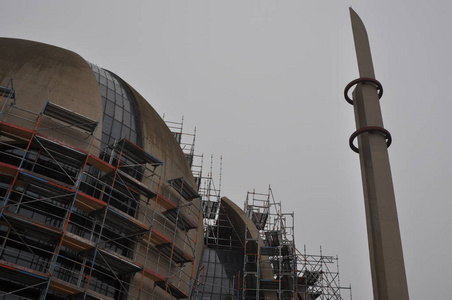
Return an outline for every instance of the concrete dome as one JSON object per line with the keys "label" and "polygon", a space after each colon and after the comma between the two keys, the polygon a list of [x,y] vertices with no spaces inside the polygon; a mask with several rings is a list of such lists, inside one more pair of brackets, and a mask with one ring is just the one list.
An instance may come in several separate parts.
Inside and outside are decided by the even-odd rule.
{"label": "concrete dome", "polygon": [[[76,53],[57,47],[25,40],[0,38],[0,84],[1,88],[0,137],[0,210],[0,235],[2,246],[0,260],[0,291],[28,287],[18,294],[27,299],[62,299],[68,296],[78,299],[163,299],[170,295],[179,298],[188,298],[198,267],[202,250],[202,219],[195,181],[184,153],[163,120],[146,100],[134,89],[115,74],[91,65]],[[111,81],[111,85],[102,83],[102,76]]]}

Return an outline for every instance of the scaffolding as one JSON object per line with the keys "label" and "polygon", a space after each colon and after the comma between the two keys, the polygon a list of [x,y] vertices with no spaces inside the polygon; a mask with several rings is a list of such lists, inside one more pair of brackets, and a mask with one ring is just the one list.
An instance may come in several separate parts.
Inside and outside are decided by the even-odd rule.
{"label": "scaffolding", "polygon": [[[230,213],[221,199],[221,180],[222,160],[220,156],[219,185],[215,184],[213,173],[213,155],[210,159],[210,171],[203,172],[204,155],[195,155],[194,150],[195,135],[183,133],[183,117],[181,122],[167,122],[169,128],[185,153],[197,182],[202,204],[205,246],[197,279],[191,295],[192,299],[271,299],[286,300],[290,299],[303,300],[343,300],[340,290],[349,289],[351,299],[351,288],[340,286],[337,257],[324,256],[321,249],[319,255],[306,254],[306,247],[303,252],[296,250],[294,236],[294,213],[282,213],[281,202],[276,201],[270,186],[267,193],[248,192],[245,202],[245,232],[237,232],[237,226],[230,218]],[[190,142],[182,142],[187,134]],[[200,163],[194,163],[197,158]]]}
{"label": "scaffolding", "polygon": [[192,133],[184,131],[184,117],[182,116],[180,122],[176,121],[169,121],[165,120],[165,114],[162,117],[176,140],[179,144],[188,161],[189,165],[192,169],[194,177],[196,178],[200,177],[200,173],[198,177],[198,172],[200,172],[202,168],[202,165],[200,165],[195,162],[197,155],[195,155],[196,126]]}
{"label": "scaffolding", "polygon": [[168,180],[162,178],[164,162],[127,139],[123,139],[100,149],[101,142],[95,139],[98,122],[47,100],[41,112],[37,114],[15,104],[15,91],[10,87],[0,87],[2,104],[0,129],[0,299],[11,295],[25,299],[188,299],[193,287],[195,276],[194,262],[196,258],[197,228],[202,215],[201,206],[195,199],[199,197],[197,189],[189,184],[186,178],[175,178]]}
{"label": "scaffolding", "polygon": [[344,290],[348,290],[351,298],[351,286],[347,287],[341,286],[339,274],[339,261],[337,256],[324,256],[321,246],[320,249],[319,254],[315,255],[307,254],[306,247],[305,245],[303,252],[297,251],[297,262],[298,266],[297,275],[297,295],[298,299],[342,300],[341,291]]}
{"label": "scaffolding", "polygon": [[327,299],[342,300],[340,290],[351,288],[340,287],[339,272],[333,270],[332,266],[336,265],[338,270],[338,259],[330,256],[316,255],[306,255],[306,250],[302,253],[296,250],[294,236],[294,213],[283,213],[281,207],[281,202],[276,201],[270,186],[267,193],[247,192],[244,210],[247,216],[245,230],[245,236],[242,293],[242,299],[275,299],[282,300],[295,299],[300,300]]}

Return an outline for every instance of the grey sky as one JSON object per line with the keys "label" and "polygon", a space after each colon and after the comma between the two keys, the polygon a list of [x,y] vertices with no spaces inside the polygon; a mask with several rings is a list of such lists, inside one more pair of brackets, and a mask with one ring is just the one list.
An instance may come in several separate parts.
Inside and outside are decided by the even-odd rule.
{"label": "grey sky", "polygon": [[321,244],[325,254],[339,255],[342,285],[352,284],[354,299],[368,299],[372,297],[362,190],[358,156],[348,148],[348,138],[355,129],[353,109],[342,97],[344,86],[358,76],[348,9],[351,4],[367,27],[373,56],[376,78],[383,84],[384,94],[381,103],[385,126],[393,135],[393,145],[389,148],[411,299],[446,299],[450,297],[449,279],[452,263],[449,257],[452,203],[450,199],[451,169],[449,118],[452,107],[448,86],[451,81],[452,1],[347,1],[339,0],[317,1],[245,1],[96,1],[0,1],[2,9],[0,36],[28,39],[59,46],[74,51],[88,60],[116,73],[138,90],[160,114],[171,120],[185,119],[185,128],[190,131],[197,127],[197,150],[208,155],[223,156],[223,193],[241,206],[248,190],[266,191],[269,183],[285,211],[296,211],[296,243],[300,249],[306,244],[309,252],[316,253]]}

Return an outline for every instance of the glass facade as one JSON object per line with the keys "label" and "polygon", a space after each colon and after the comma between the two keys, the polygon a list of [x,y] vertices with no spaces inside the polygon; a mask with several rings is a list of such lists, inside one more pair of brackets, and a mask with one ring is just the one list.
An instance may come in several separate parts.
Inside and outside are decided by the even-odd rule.
{"label": "glass facade", "polygon": [[238,228],[231,222],[230,217],[231,212],[226,210],[220,201],[217,213],[209,214],[205,214],[206,218],[204,220],[205,231],[204,242],[205,246],[199,271],[198,278],[199,283],[192,298],[199,300],[237,300],[242,299],[241,287],[243,276],[244,249],[243,244],[237,232]]}
{"label": "glass facade", "polygon": [[[86,155],[76,150],[65,151],[65,146],[44,137],[37,138],[32,136],[30,141],[14,137],[12,142],[4,138],[0,144],[0,164],[17,168],[16,180],[6,176],[0,176],[0,261],[29,269],[31,273],[51,274],[53,278],[69,283],[76,287],[89,290],[114,299],[123,299],[127,289],[127,283],[136,269],[113,267],[113,262],[106,260],[105,255],[118,255],[124,259],[132,259],[136,241],[141,233],[135,228],[121,224],[126,215],[135,218],[140,195],[115,179],[113,173],[109,174],[91,165],[85,165]],[[116,166],[122,165],[121,171],[136,180],[141,180],[141,161],[119,154],[118,141],[126,139],[141,147],[140,125],[135,101],[125,83],[115,75],[90,63],[99,85],[103,108],[103,121],[100,158]],[[0,276],[0,299],[39,299],[47,287],[47,282],[38,275],[25,275],[16,277]],[[94,211],[87,211],[73,205],[79,192],[104,203],[108,207]],[[74,251],[74,246],[60,241],[63,230],[77,239],[83,239],[82,244],[95,243],[96,247]],[[46,299],[67,299],[67,296],[49,290],[46,294]],[[14,294],[7,293],[14,290]]]}
{"label": "glass facade", "polygon": [[104,146],[111,145],[115,142],[125,138],[138,145],[141,146],[141,140],[139,116],[134,98],[128,88],[122,80],[114,74],[95,65],[90,63],[92,69],[97,79],[102,99],[103,110],[102,145]]}
{"label": "glass facade", "polygon": [[201,300],[213,299],[224,300],[240,299],[239,286],[240,288],[240,275],[243,268],[243,251],[238,251],[222,249],[209,248],[205,248],[203,252],[202,262],[203,282],[201,286],[196,299]]}

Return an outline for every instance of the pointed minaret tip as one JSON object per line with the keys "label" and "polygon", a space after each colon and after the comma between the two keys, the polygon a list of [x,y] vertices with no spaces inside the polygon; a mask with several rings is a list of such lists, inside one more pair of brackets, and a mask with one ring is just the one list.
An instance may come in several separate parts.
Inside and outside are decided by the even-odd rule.
{"label": "pointed minaret tip", "polygon": [[369,43],[366,29],[361,19],[357,13],[350,7],[350,15],[353,35],[354,37],[355,48],[358,62],[360,77],[366,77],[375,78],[372,61],[370,47]]}
{"label": "pointed minaret tip", "polygon": [[352,6],[350,6],[349,9],[351,18],[356,18],[360,19],[359,15],[353,10]]}

